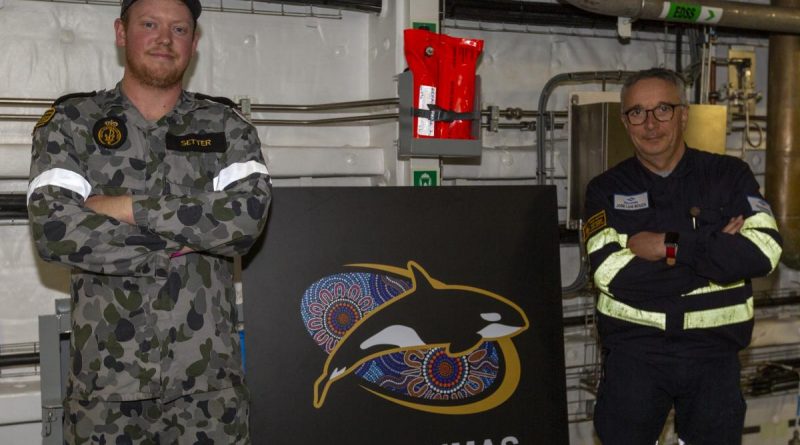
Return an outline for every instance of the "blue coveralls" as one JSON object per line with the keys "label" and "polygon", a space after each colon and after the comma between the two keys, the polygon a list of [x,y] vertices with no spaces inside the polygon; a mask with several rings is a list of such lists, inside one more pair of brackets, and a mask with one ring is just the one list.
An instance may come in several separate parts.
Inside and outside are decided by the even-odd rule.
{"label": "blue coveralls", "polygon": [[[748,166],[739,159],[688,148],[673,171],[664,178],[648,170],[633,156],[592,180],[587,187],[585,239],[598,295],[598,329],[603,350],[604,368],[595,409],[595,428],[602,442],[608,445],[654,445],[670,410],[675,406],[678,437],[690,444],[740,444],[746,407],[739,388],[740,371],[737,353],[748,345],[754,323],[751,278],[769,274],[778,265],[782,241],[770,208],[759,192],[759,186]],[[628,238],[642,231],[678,232],[679,238],[675,265],[638,258],[626,247]],[[745,225],[734,235],[721,232],[732,217],[743,215]]]}

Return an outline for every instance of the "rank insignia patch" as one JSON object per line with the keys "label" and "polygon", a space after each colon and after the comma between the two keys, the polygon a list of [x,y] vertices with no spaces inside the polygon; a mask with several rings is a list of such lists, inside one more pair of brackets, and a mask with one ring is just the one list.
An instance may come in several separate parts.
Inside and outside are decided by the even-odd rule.
{"label": "rank insignia patch", "polygon": [[56,111],[54,107],[49,107],[44,113],[35,125],[34,129],[35,130],[48,124],[52,119],[55,115]]}
{"label": "rank insignia patch", "polygon": [[127,129],[124,121],[117,117],[107,117],[100,120],[94,125],[92,133],[95,142],[101,146],[108,149],[114,149],[118,148],[126,141],[127,135]]}
{"label": "rank insignia patch", "polygon": [[773,216],[772,210],[768,202],[761,198],[756,196],[748,196],[747,198],[753,212],[763,212],[771,216]]}
{"label": "rank insignia patch", "polygon": [[589,239],[593,235],[601,230],[607,226],[607,220],[605,210],[600,211],[589,218],[583,228],[583,237],[584,241]]}

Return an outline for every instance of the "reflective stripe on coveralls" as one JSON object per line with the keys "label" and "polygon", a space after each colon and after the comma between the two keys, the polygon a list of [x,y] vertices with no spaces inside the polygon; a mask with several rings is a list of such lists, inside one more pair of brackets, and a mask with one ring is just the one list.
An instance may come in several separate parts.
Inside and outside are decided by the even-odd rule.
{"label": "reflective stripe on coveralls", "polygon": [[[598,268],[595,274],[595,283],[601,292],[597,304],[598,311],[604,315],[637,324],[654,327],[662,330],[666,330],[666,314],[638,309],[616,300],[611,296],[609,285],[618,272],[636,256],[629,249],[625,248],[608,256]],[[751,296],[746,303],[699,311],[687,312],[684,316],[684,329],[708,328],[743,322],[753,318],[753,300]],[[609,244],[617,243],[621,246],[627,245],[627,236],[618,234],[613,228],[608,228],[593,236],[587,243],[587,250],[589,254],[596,252]],[[691,296],[733,289],[745,286],[744,280],[728,285],[720,285],[712,283],[682,296]],[[775,241],[767,235],[763,234],[770,240]]]}
{"label": "reflective stripe on coveralls", "polygon": [[597,304],[597,310],[607,316],[642,325],[654,327],[662,330],[666,330],[666,314],[662,313],[645,311],[625,304],[612,298],[607,294],[601,292]]}
{"label": "reflective stripe on coveralls", "polygon": [[776,268],[782,251],[781,247],[777,241],[771,236],[757,229],[771,229],[777,232],[778,228],[775,219],[769,214],[763,212],[759,212],[746,219],[739,233],[756,245],[769,260],[771,265],[770,273]]}

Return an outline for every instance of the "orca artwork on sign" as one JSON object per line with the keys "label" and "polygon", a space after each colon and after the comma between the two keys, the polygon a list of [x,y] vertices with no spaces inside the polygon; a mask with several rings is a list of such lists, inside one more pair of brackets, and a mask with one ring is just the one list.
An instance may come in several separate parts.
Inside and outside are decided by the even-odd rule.
{"label": "orca artwork on sign", "polygon": [[[364,295],[363,287],[353,286],[346,275],[338,275],[327,289],[311,293],[311,302],[304,301],[304,306],[315,307],[311,317],[305,317],[306,325],[315,339],[320,333],[329,354],[322,374],[315,383],[314,407],[321,408],[331,383],[358,369],[359,376],[386,392],[375,391],[377,395],[409,408],[439,413],[468,414],[494,408],[509,397],[519,381],[519,361],[512,342],[503,342],[508,348],[491,346],[528,329],[528,319],[516,304],[484,290],[460,286],[447,285],[434,281],[417,263],[409,262],[407,270],[395,270],[377,265],[365,266],[394,272],[397,282],[408,280],[401,288],[406,290],[379,305],[369,304],[373,308],[358,311],[352,297]],[[455,305],[468,309],[456,324],[441,323],[442,319],[451,316]],[[499,397],[482,397],[494,385]],[[498,351],[505,359],[502,374]],[[372,280],[392,280],[390,278],[367,276]],[[338,298],[329,291],[342,290]],[[331,338],[335,339],[334,347],[328,351]],[[503,374],[500,384],[491,385]],[[462,400],[454,406],[451,400]]]}
{"label": "orca artwork on sign", "polygon": [[247,380],[252,394],[250,422],[254,444],[329,444],[444,445],[473,443],[479,445],[568,444],[567,432],[557,212],[554,186],[506,186],[498,187],[380,188],[275,188],[269,222],[263,239],[245,260],[243,279]]}

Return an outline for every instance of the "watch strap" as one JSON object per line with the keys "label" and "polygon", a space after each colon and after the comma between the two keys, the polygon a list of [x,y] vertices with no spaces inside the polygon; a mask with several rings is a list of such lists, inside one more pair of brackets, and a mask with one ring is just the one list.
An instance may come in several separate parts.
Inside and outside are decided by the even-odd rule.
{"label": "watch strap", "polygon": [[679,235],[677,232],[666,232],[664,241],[665,247],[666,263],[671,266],[676,265],[676,259],[678,247]]}

